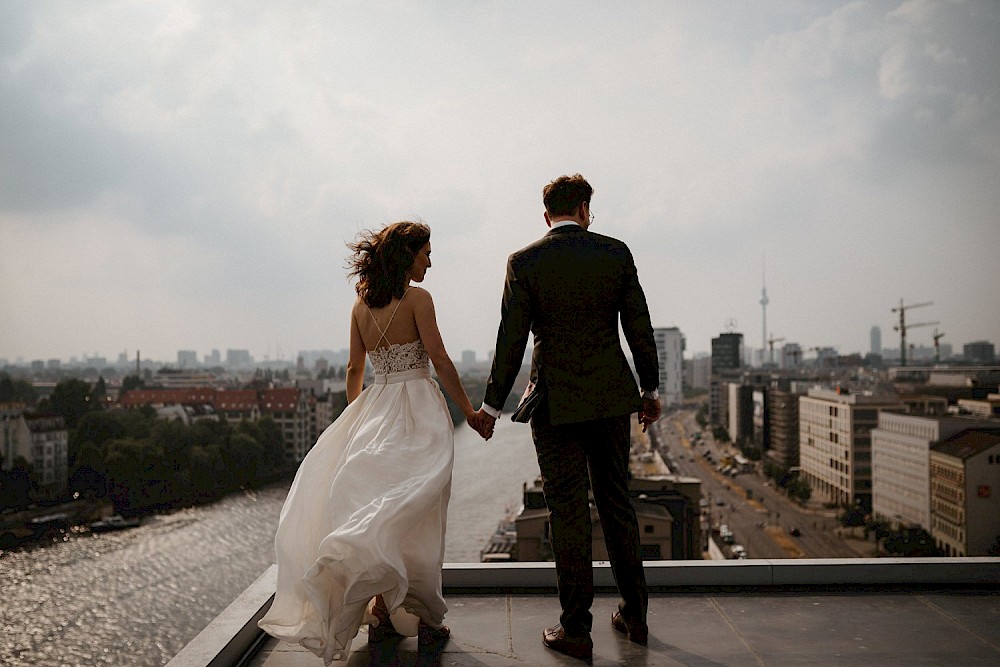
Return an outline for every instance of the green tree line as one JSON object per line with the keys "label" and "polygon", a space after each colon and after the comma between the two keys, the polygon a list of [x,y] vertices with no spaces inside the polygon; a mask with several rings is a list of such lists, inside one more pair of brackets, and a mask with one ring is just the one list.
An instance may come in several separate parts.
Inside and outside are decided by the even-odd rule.
{"label": "green tree line", "polygon": [[270,417],[255,422],[243,421],[235,425],[215,420],[198,421],[188,426],[177,420],[159,420],[151,408],[127,410],[90,411],[81,417],[69,440],[69,491],[88,495],[109,497],[119,511],[125,513],[164,509],[214,500],[239,488],[272,479],[295,468],[286,464],[280,426]]}

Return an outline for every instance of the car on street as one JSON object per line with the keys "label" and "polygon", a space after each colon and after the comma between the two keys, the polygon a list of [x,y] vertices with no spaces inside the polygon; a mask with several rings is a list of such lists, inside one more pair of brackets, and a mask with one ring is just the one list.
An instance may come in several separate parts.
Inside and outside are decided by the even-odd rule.
{"label": "car on street", "polygon": [[801,532],[797,527],[793,527],[788,530],[790,535],[797,537],[801,536]]}

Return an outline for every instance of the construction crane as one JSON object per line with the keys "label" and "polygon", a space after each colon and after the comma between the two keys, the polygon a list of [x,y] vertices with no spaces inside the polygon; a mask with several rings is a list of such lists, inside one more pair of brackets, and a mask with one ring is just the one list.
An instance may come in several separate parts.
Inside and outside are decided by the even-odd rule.
{"label": "construction crane", "polygon": [[939,340],[945,335],[942,331],[940,334],[935,327],[935,331],[933,335],[933,339],[935,351],[935,364],[940,363],[940,347]]}
{"label": "construction crane", "polygon": [[774,360],[773,353],[774,343],[786,341],[784,337],[778,338],[774,338],[772,333],[772,337],[768,339],[768,343],[770,352],[770,365],[773,366],[774,364]]}
{"label": "construction crane", "polygon": [[925,326],[938,324],[940,322],[929,322],[907,325],[905,322],[905,315],[906,311],[925,306],[933,305],[933,302],[924,302],[916,304],[904,305],[903,300],[901,299],[898,307],[891,308],[891,312],[899,312],[899,324],[894,326],[894,330],[899,331],[901,338],[900,350],[901,360],[901,366],[906,366],[906,333],[908,329]]}

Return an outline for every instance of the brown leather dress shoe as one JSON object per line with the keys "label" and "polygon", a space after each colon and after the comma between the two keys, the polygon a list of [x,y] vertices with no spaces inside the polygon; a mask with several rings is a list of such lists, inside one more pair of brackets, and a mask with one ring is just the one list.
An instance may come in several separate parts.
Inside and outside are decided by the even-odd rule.
{"label": "brown leather dress shoe", "polygon": [[591,661],[593,654],[593,643],[589,633],[576,636],[568,635],[560,624],[543,630],[543,644],[548,648],[581,660]]}
{"label": "brown leather dress shoe", "polygon": [[636,624],[629,624],[622,616],[619,610],[612,615],[611,624],[614,629],[619,632],[626,635],[631,642],[645,645],[648,641],[648,626],[646,623]]}

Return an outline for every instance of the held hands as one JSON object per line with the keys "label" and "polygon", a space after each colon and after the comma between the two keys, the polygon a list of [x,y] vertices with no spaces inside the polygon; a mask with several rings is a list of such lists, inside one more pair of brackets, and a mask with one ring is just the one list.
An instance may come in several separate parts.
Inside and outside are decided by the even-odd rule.
{"label": "held hands", "polygon": [[645,433],[649,425],[657,421],[660,415],[661,407],[658,399],[650,399],[644,398],[642,401],[642,409],[639,415],[639,422],[642,426],[642,431]]}
{"label": "held hands", "polygon": [[487,441],[492,437],[495,423],[495,418],[481,409],[467,417],[468,424],[482,436]]}

